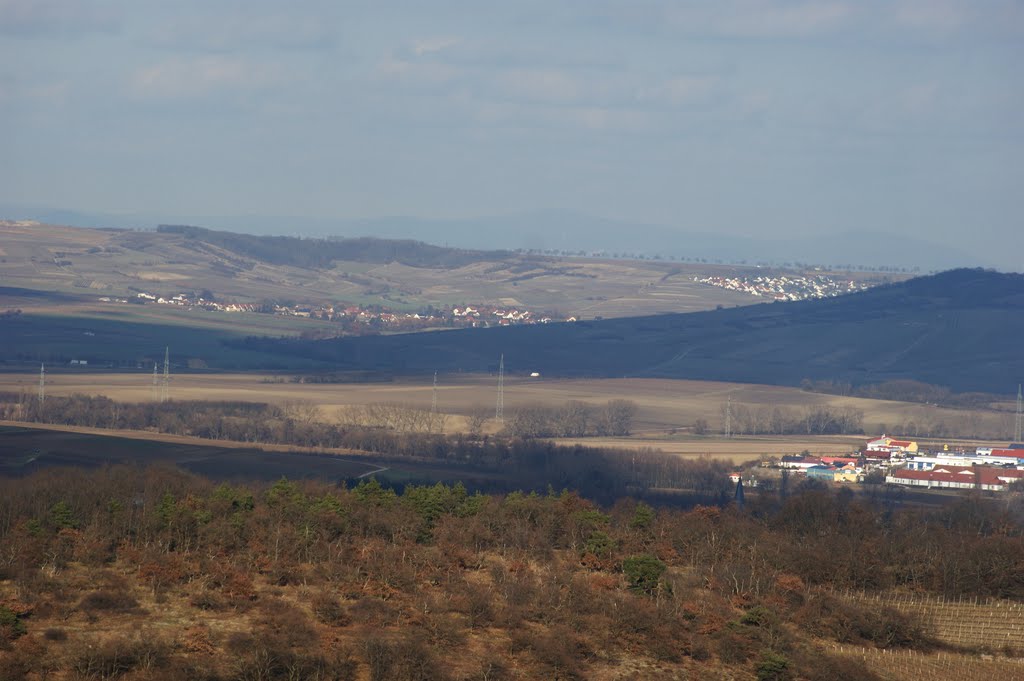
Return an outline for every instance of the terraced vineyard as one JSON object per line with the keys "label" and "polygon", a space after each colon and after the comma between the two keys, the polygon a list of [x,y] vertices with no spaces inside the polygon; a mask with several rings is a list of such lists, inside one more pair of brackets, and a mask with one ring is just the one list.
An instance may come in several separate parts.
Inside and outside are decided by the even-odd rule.
{"label": "terraced vineyard", "polygon": [[947,679],[959,681],[1008,681],[1024,679],[1024,660],[1004,658],[984,658],[960,654],[942,653],[925,654],[912,651],[898,651],[850,646],[836,646],[832,652],[838,656],[863,661],[866,667],[886,681],[919,681],[925,679]]}
{"label": "terraced vineyard", "polygon": [[[1024,655],[1024,603],[1003,600],[951,599],[929,597],[917,594],[870,594],[859,592],[836,592],[838,596],[864,604],[877,604],[912,614],[920,618],[930,634],[943,642],[960,647],[988,649],[997,652],[1007,652],[1013,655]],[[1024,666],[1022,669],[1020,678],[1024,678]]]}

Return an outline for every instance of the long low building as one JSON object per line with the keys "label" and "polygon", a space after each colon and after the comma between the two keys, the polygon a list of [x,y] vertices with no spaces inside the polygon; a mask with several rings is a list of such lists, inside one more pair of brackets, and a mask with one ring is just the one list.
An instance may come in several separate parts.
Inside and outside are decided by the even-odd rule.
{"label": "long low building", "polygon": [[979,465],[1014,467],[1020,465],[1020,460],[1016,457],[992,455],[977,455],[973,456],[961,455],[936,455],[934,456],[914,456],[906,461],[906,468],[917,470],[931,470],[937,467],[951,466],[960,467],[969,467]]}
{"label": "long low building", "polygon": [[897,469],[889,472],[885,479],[886,483],[893,484],[934,488],[977,489],[996,491],[1005,491],[1009,484],[1024,478],[1024,471],[1020,470],[985,466],[938,466],[930,470]]}

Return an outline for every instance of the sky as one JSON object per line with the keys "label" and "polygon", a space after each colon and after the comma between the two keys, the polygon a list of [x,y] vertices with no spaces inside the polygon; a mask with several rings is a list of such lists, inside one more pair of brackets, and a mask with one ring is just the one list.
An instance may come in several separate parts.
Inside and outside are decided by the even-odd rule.
{"label": "sky", "polygon": [[441,219],[557,211],[743,237],[773,238],[863,232],[920,238],[967,251],[1020,252],[1024,245],[1022,169],[1024,146],[1024,3],[1019,0],[827,0],[819,2],[602,0],[485,2],[453,0],[390,2],[225,0],[0,0],[0,200],[78,210],[155,215],[278,215],[349,219],[400,216]]}

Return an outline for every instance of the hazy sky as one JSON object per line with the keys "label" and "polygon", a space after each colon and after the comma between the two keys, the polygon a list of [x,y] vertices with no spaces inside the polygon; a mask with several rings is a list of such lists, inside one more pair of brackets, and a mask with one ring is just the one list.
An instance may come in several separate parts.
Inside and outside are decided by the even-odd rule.
{"label": "hazy sky", "polygon": [[1024,74],[1024,3],[1012,0],[862,0],[813,2],[600,0],[346,2],[0,0],[0,199],[76,209],[191,215],[264,214],[354,218],[397,215],[443,218],[558,210],[740,235],[802,234],[865,229],[918,236],[967,249],[1024,247]]}

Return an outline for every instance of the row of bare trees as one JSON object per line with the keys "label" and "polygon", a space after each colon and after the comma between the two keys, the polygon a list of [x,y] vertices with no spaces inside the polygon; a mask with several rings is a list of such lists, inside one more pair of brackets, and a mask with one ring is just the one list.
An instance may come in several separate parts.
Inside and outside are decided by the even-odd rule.
{"label": "row of bare trees", "polygon": [[341,413],[339,419],[342,425],[378,428],[410,433],[442,433],[448,420],[448,415],[438,411],[424,408],[411,404],[388,402],[380,402],[348,406]]}
{"label": "row of bare trees", "polygon": [[630,434],[637,408],[633,401],[621,399],[613,399],[600,406],[577,400],[568,401],[560,408],[537,406],[523,407],[511,410],[505,421],[504,432],[514,437],[572,437],[595,436],[624,436]]}
{"label": "row of bare trees", "polygon": [[730,404],[722,404],[720,409],[723,425],[726,420],[727,410],[732,434],[756,435],[760,434],[775,435],[803,434],[810,435],[851,434],[860,434],[864,432],[863,421],[864,415],[861,410],[851,407],[836,407],[817,405],[809,406],[803,409],[768,405],[748,405],[734,402]]}

